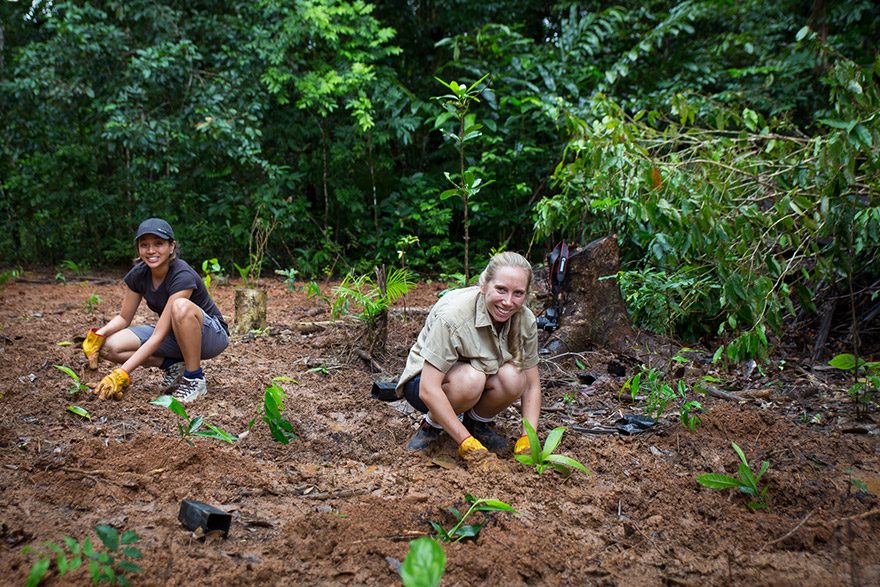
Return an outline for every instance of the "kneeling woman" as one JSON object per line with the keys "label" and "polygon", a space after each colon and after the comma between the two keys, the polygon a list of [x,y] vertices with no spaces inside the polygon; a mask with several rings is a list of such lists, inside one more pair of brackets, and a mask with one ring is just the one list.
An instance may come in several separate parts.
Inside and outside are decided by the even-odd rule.
{"label": "kneeling woman", "polygon": [[[527,306],[533,268],[523,256],[509,251],[494,255],[480,276],[479,285],[449,292],[433,307],[408,357],[405,369],[396,389],[416,409],[426,414],[423,422],[406,447],[410,450],[422,450],[444,431],[459,445],[459,454],[469,464],[486,471],[503,470],[507,467],[488,449],[499,450],[507,447],[507,440],[493,431],[490,425],[495,416],[521,398],[522,417],[536,428],[541,406],[541,393],[538,369],[537,328],[535,317]],[[525,430],[515,445],[515,453],[527,453],[530,449]]]}
{"label": "kneeling woman", "polygon": [[[95,389],[101,399],[122,399],[122,389],[130,385],[132,371],[140,366],[159,367],[165,372],[159,392],[170,393],[180,401],[189,402],[208,392],[200,364],[201,360],[215,357],[228,346],[228,327],[200,277],[192,267],[178,257],[179,247],[170,225],[164,220],[152,218],[141,223],[135,237],[139,261],[124,278],[126,288],[120,312],[102,328],[91,329],[82,346],[92,368],[96,368],[99,355],[121,366],[102,379]],[[146,299],[149,308],[160,315],[156,325],[129,326],[142,299]]]}

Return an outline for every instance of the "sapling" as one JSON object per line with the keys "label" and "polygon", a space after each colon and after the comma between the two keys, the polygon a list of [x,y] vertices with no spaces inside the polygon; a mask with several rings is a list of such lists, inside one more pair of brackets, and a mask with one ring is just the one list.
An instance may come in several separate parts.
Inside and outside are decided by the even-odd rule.
{"label": "sapling", "polygon": [[445,508],[456,518],[457,524],[447,531],[440,525],[432,521],[430,523],[437,533],[436,540],[443,542],[458,542],[464,538],[477,536],[485,523],[464,525],[464,521],[475,511],[504,511],[518,513],[510,505],[498,500],[490,499],[477,499],[468,492],[464,498],[473,504],[463,516],[457,509],[450,507]]}
{"label": "sapling", "polygon": [[527,465],[534,465],[539,475],[547,468],[551,468],[566,475],[571,475],[572,472],[569,467],[583,471],[592,477],[592,472],[575,459],[562,455],[552,454],[560,443],[566,427],[558,427],[552,430],[545,441],[543,448],[539,448],[540,442],[534,429],[528,421],[523,419],[530,445],[530,455],[514,455],[517,460]]}
{"label": "sapling", "polygon": [[410,550],[405,558],[400,570],[401,579],[405,587],[436,587],[442,578],[446,563],[446,556],[442,546],[435,540],[429,537],[422,537],[410,542]]}
{"label": "sapling", "polygon": [[758,482],[769,467],[767,460],[762,462],[760,473],[756,477],[750,467],[742,450],[735,442],[731,444],[741,460],[738,470],[738,478],[716,473],[705,474],[696,477],[697,482],[709,488],[721,489],[736,488],[743,493],[755,496],[755,500],[749,502],[748,506],[754,509],[768,508],[764,496],[770,485],[765,486],[763,490],[758,490]]}
{"label": "sapling", "polygon": [[272,384],[266,390],[263,405],[255,418],[250,421],[248,427],[252,428],[257,418],[262,415],[262,420],[268,424],[272,435],[273,439],[287,445],[293,437],[300,438],[289,421],[283,414],[283,400],[286,396],[284,390],[278,381],[297,381],[284,377],[277,377],[272,379]]}
{"label": "sapling", "polygon": [[71,369],[67,367],[59,365],[53,365],[55,367],[63,372],[73,379],[74,385],[67,391],[72,394],[76,393],[80,391],[84,391],[90,389],[82,383],[76,373]]}
{"label": "sapling", "polygon": [[[179,416],[177,423],[180,438],[192,447],[194,444],[189,437],[196,436],[219,439],[227,442],[231,444],[235,442],[238,438],[213,425],[206,424],[208,430],[198,430],[205,420],[206,416],[196,416],[191,419],[188,415],[183,405],[175,398],[171,396],[165,395],[150,401],[150,404],[169,408],[172,411]],[[181,418],[185,421],[186,426],[182,425]]]}
{"label": "sapling", "polygon": [[140,539],[135,531],[127,531],[120,536],[116,529],[108,525],[99,525],[94,529],[107,551],[99,551],[95,549],[90,537],[86,537],[82,545],[72,538],[64,535],[64,548],[49,541],[40,543],[54,554],[41,552],[29,546],[24,548],[22,554],[35,553],[40,557],[32,566],[26,585],[32,587],[37,586],[49,570],[54,556],[59,577],[82,566],[83,562],[87,562],[91,574],[93,585],[106,580],[112,585],[118,584],[126,586],[131,585],[124,573],[135,573],[144,570],[130,559],[142,559],[141,550],[132,545]]}

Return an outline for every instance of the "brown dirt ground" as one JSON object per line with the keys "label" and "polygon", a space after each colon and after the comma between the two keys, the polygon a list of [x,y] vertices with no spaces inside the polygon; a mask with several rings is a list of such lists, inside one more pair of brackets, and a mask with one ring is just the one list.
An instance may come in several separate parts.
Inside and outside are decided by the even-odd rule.
{"label": "brown dirt ground", "polygon": [[[623,364],[631,375],[634,361],[597,349],[580,354],[581,363],[601,378],[590,386],[578,382],[574,356],[541,363],[544,403],[539,435],[559,425],[569,426],[558,452],[582,461],[595,475],[543,473],[513,461],[510,448],[501,456],[511,463],[511,473],[484,478],[461,467],[448,437],[427,456],[408,453],[404,447],[418,420],[405,406],[371,399],[371,381],[396,377],[430,307],[442,284],[423,284],[408,298],[408,321],[400,308],[392,313],[386,355],[376,359],[385,372],[376,373],[353,351],[360,325],[345,319],[311,335],[295,331],[296,322],[327,320],[327,313],[315,314],[316,301],[277,282],[268,283],[269,333],[235,340],[223,354],[205,364],[210,394],[189,407],[190,415],[210,415],[209,422],[242,438],[233,445],[201,437],[190,447],[179,439],[173,412],[146,403],[157,396],[158,369],[137,370],[122,402],[102,402],[90,393],[68,394],[71,381],[52,365],[66,365],[93,382],[110,370],[107,362],[89,373],[79,345],[88,328],[109,320],[119,308],[123,291],[119,274],[55,284],[51,275],[35,272],[4,285],[0,297],[0,568],[7,569],[0,584],[24,585],[35,556],[22,556],[22,548],[70,536],[81,541],[100,523],[139,533],[143,572],[129,575],[135,585],[399,585],[395,567],[407,555],[410,539],[433,533],[429,521],[450,523],[446,505],[463,509],[465,494],[506,501],[519,513],[474,514],[487,525],[476,539],[445,546],[448,562],[442,585],[551,585],[760,584],[880,585],[880,502],[880,454],[874,421],[853,422],[843,383],[829,370],[805,370],[794,361],[773,363],[746,376],[713,372],[710,365],[686,372],[685,378],[712,372],[740,389],[769,389],[769,397],[744,403],[705,398],[702,422],[693,433],[677,422],[677,409],[667,409],[655,430],[632,436],[578,432],[609,424],[622,415],[641,413],[641,408],[618,398],[625,377],[608,375],[609,364]],[[740,444],[755,469],[766,459],[769,511],[751,511],[740,492],[702,488],[694,477],[709,472],[736,474],[738,462],[730,441]],[[286,412],[302,438],[286,446],[273,441],[263,421],[246,434],[273,377],[288,376]],[[197,537],[176,520],[182,498],[207,502],[233,515],[228,539]],[[43,585],[88,585],[85,566],[59,579],[53,565]],[[512,409],[499,418],[498,431],[517,437],[519,414]],[[226,285],[214,292],[223,313],[233,314],[234,287]],[[93,314],[86,313],[85,301],[94,291],[102,300]],[[92,414],[90,422],[66,410],[75,403]],[[857,491],[850,477],[866,482],[870,492]],[[153,320],[143,303],[136,320]]]}

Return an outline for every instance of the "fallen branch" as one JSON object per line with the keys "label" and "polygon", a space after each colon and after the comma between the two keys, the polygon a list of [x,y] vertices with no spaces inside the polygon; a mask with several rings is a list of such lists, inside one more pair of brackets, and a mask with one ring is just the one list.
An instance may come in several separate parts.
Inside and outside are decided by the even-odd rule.
{"label": "fallen branch", "polygon": [[742,397],[735,394],[720,390],[714,387],[706,385],[702,388],[704,392],[707,395],[721,399],[743,402],[750,401],[746,398]]}

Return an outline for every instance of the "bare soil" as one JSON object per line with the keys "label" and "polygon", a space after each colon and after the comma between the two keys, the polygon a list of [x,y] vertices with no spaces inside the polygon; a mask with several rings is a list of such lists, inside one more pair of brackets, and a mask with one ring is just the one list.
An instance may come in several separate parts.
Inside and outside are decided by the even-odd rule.
{"label": "bare soil", "polygon": [[[810,369],[791,356],[748,373],[715,371],[704,353],[688,355],[696,362],[678,375],[690,381],[711,373],[742,394],[757,390],[759,398],[744,402],[702,398],[706,412],[693,433],[679,423],[677,409],[666,409],[657,426],[634,436],[616,433],[615,420],[644,410],[618,393],[638,361],[650,360],[644,349],[628,358],[598,349],[541,363],[545,406],[538,432],[543,439],[553,427],[568,426],[558,452],[583,462],[594,474],[538,473],[513,460],[510,447],[501,456],[511,464],[511,473],[484,477],[464,469],[447,437],[427,455],[408,453],[404,446],[419,420],[403,402],[382,403],[370,397],[371,381],[395,379],[442,284],[423,284],[391,313],[386,353],[371,363],[362,356],[369,345],[357,320],[340,320],[304,335],[296,324],[329,320],[320,303],[277,282],[267,283],[269,330],[234,341],[222,355],[204,364],[210,393],[187,410],[241,439],[232,444],[200,437],[191,447],[179,438],[175,414],[152,404],[161,375],[157,369],[138,369],[122,401],[102,401],[89,392],[70,394],[71,380],[52,365],[68,366],[93,382],[113,368],[106,362],[90,373],[79,345],[88,328],[108,321],[120,307],[123,288],[119,274],[55,284],[51,275],[34,272],[4,285],[0,295],[0,561],[1,584],[24,585],[36,556],[22,556],[22,548],[70,536],[81,542],[100,523],[138,532],[144,571],[129,576],[134,585],[400,585],[397,569],[415,537],[433,534],[429,521],[452,525],[446,506],[465,509],[465,494],[507,501],[518,513],[474,514],[486,526],[476,539],[445,545],[448,562],[442,585],[571,585],[742,584],[879,585],[880,465],[876,416],[855,422],[845,383],[833,370]],[[752,511],[741,492],[703,488],[694,477],[711,472],[736,475],[739,462],[730,442],[741,445],[755,471],[766,460],[769,511]],[[301,437],[286,445],[274,441],[262,420],[249,429],[273,377],[287,377],[285,411]],[[233,515],[228,537],[200,536],[177,521],[182,499],[204,501]],[[60,578],[53,565],[43,585],[88,585],[91,579],[85,566]],[[498,419],[497,430],[512,439],[519,435],[519,413],[512,408]],[[233,314],[234,287],[226,284],[214,292],[223,313]],[[73,404],[90,412],[91,422],[67,410]],[[102,299],[90,314],[85,302],[93,293]],[[155,319],[142,303],[137,321]],[[599,377],[594,383],[576,376],[584,371]],[[867,484],[867,493],[852,485],[852,477]],[[679,347],[659,345],[667,357]]]}

